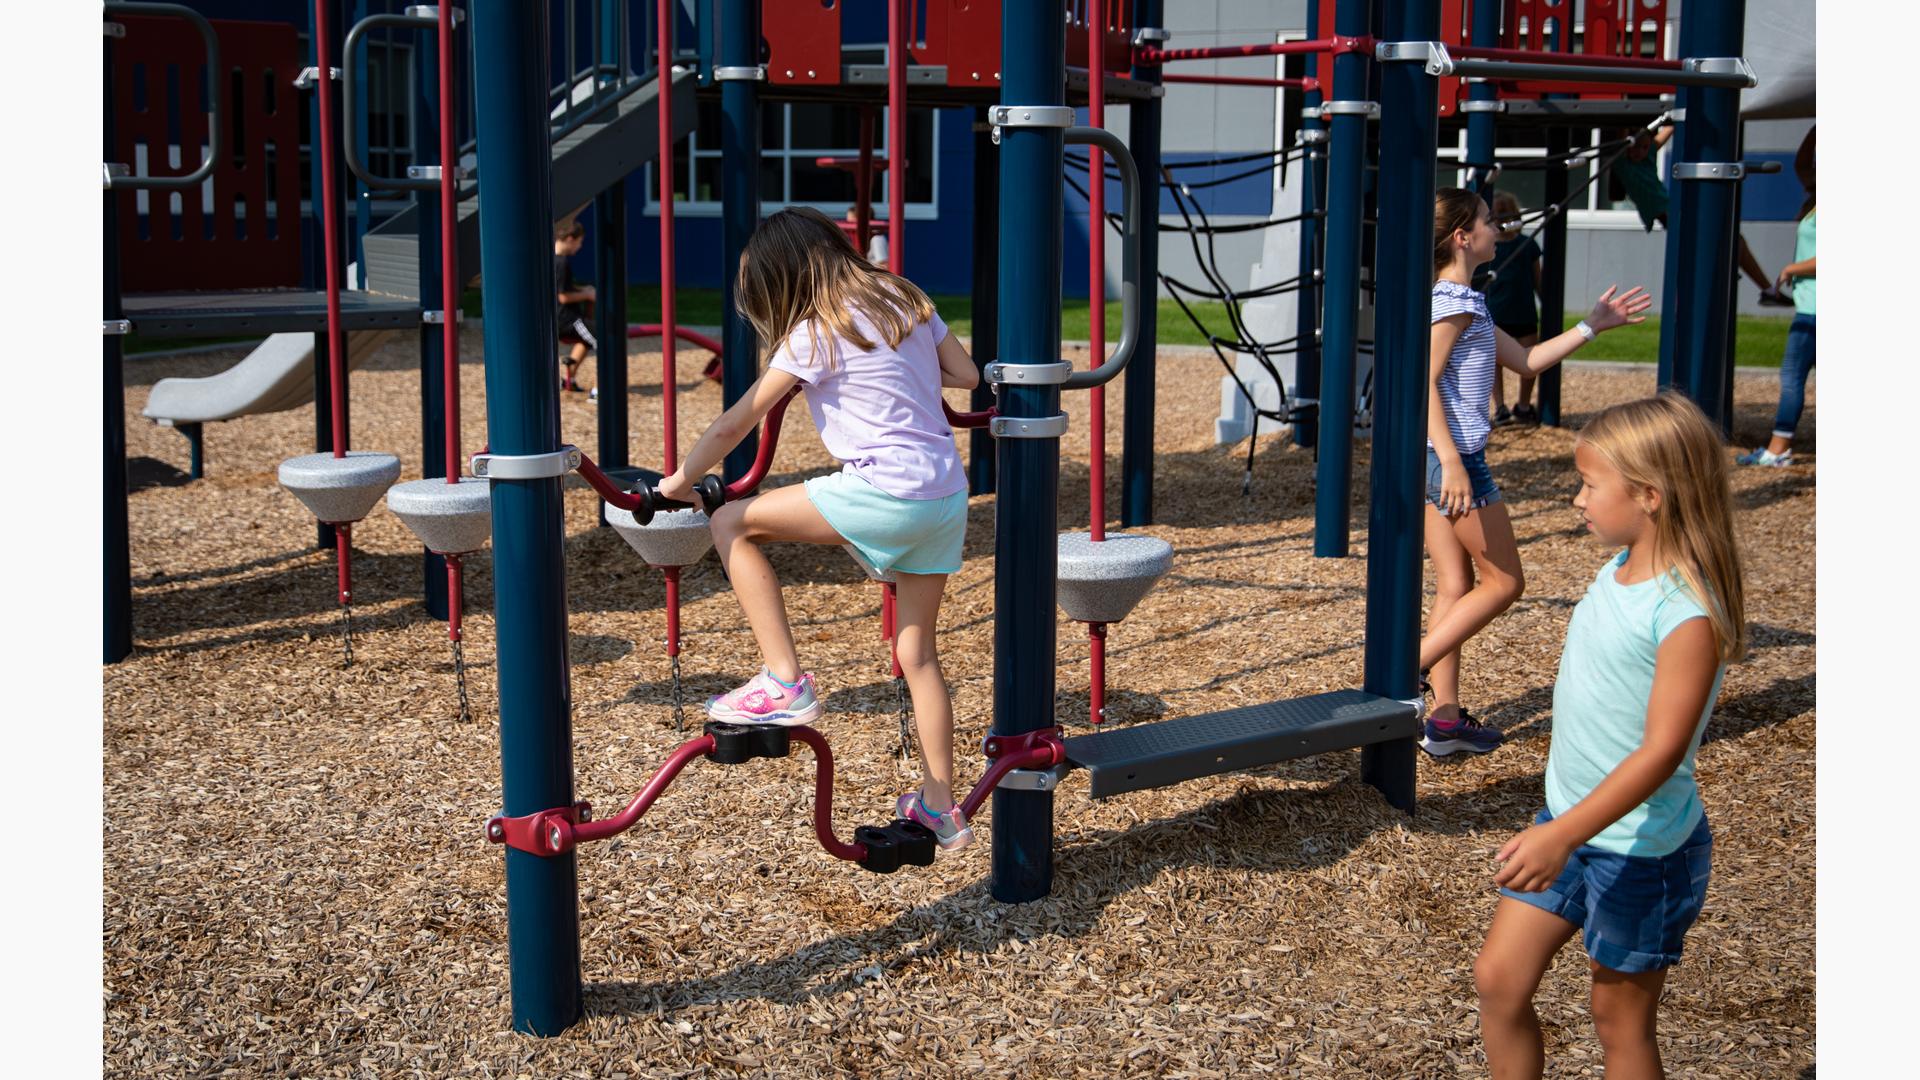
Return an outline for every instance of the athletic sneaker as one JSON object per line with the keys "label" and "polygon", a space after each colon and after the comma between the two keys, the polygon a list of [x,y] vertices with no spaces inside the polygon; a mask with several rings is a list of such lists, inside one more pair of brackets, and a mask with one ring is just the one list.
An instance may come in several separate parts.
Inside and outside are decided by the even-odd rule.
{"label": "athletic sneaker", "polygon": [[1777,455],[1763,447],[1738,456],[1735,461],[1741,465],[1753,465],[1767,467],[1785,467],[1792,464],[1792,449]]}
{"label": "athletic sneaker", "polygon": [[1760,291],[1758,301],[1761,306],[1790,307],[1794,306],[1794,302],[1790,295],[1784,293],[1776,286],[1770,286]]}
{"label": "athletic sneaker", "polygon": [[1513,413],[1504,404],[1497,407],[1491,422],[1493,427],[1504,427],[1514,423]]}
{"label": "athletic sneaker", "polygon": [[1503,742],[1503,734],[1476,722],[1466,710],[1462,709],[1457,719],[1450,721],[1438,721],[1430,717],[1426,720],[1421,745],[1431,756],[1443,757],[1456,752],[1486,753],[1498,748]]}
{"label": "athletic sneaker", "polygon": [[796,684],[784,684],[763,667],[761,672],[733,691],[711,698],[706,709],[712,720],[739,723],[793,726],[811,723],[822,715],[823,710],[816,696],[812,674],[804,672]]}
{"label": "athletic sneaker", "polygon": [[950,807],[948,811],[936,814],[926,807],[918,790],[900,796],[896,803],[897,816],[921,825],[933,832],[941,850],[954,850],[970,844],[975,836],[959,806]]}
{"label": "athletic sneaker", "polygon": [[1532,405],[1525,404],[1515,406],[1512,412],[1514,423],[1523,426],[1537,426],[1541,423],[1538,409]]}

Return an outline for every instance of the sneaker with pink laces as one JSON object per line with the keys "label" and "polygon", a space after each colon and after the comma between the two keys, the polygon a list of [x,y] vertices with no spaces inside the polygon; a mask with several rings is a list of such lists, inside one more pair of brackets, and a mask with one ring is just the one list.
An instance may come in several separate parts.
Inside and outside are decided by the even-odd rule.
{"label": "sneaker with pink laces", "polygon": [[970,844],[974,839],[974,835],[960,807],[956,805],[941,813],[936,813],[927,808],[918,790],[899,796],[896,805],[897,817],[916,823],[932,831],[941,850],[954,850]]}
{"label": "sneaker with pink laces", "polygon": [[794,726],[812,723],[822,715],[823,710],[815,693],[813,677],[810,673],[803,673],[796,684],[785,684],[764,669],[737,689],[710,699],[706,710],[712,720],[736,723]]}

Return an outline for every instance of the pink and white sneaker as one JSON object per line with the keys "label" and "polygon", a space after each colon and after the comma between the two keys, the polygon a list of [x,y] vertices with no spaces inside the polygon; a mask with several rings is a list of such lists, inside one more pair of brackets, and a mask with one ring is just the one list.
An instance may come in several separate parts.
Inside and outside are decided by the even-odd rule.
{"label": "pink and white sneaker", "polygon": [[790,685],[783,683],[764,669],[737,689],[710,699],[706,710],[712,720],[736,723],[795,726],[813,723],[824,711],[815,694],[813,676],[804,672],[797,683]]}
{"label": "pink and white sneaker", "polygon": [[927,808],[918,790],[899,796],[896,805],[897,816],[921,825],[934,832],[937,843],[942,850],[955,850],[966,846],[974,840],[974,835],[960,807],[956,805],[941,813],[936,813]]}

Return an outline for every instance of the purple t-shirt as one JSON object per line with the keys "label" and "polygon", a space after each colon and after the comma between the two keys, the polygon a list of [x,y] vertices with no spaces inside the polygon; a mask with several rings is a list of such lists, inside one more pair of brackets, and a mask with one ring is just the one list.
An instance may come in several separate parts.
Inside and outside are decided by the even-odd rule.
{"label": "purple t-shirt", "polygon": [[808,323],[802,322],[773,353],[768,366],[791,374],[803,382],[811,416],[827,450],[851,472],[887,494],[906,499],[925,500],[943,498],[966,489],[967,483],[951,430],[943,414],[937,346],[949,331],[937,314],[910,332],[897,348],[891,348],[864,315],[853,312],[856,328],[877,347],[865,351],[843,338],[836,342],[837,350],[830,370],[826,350],[831,330],[819,326],[821,355],[816,357]]}

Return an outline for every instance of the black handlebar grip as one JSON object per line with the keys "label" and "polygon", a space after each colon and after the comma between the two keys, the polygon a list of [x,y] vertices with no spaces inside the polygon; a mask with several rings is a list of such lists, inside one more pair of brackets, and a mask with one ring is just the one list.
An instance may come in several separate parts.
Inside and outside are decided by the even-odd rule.
{"label": "black handlebar grip", "polygon": [[721,477],[713,474],[707,474],[694,487],[703,505],[704,510],[710,517],[726,502],[726,486]]}

